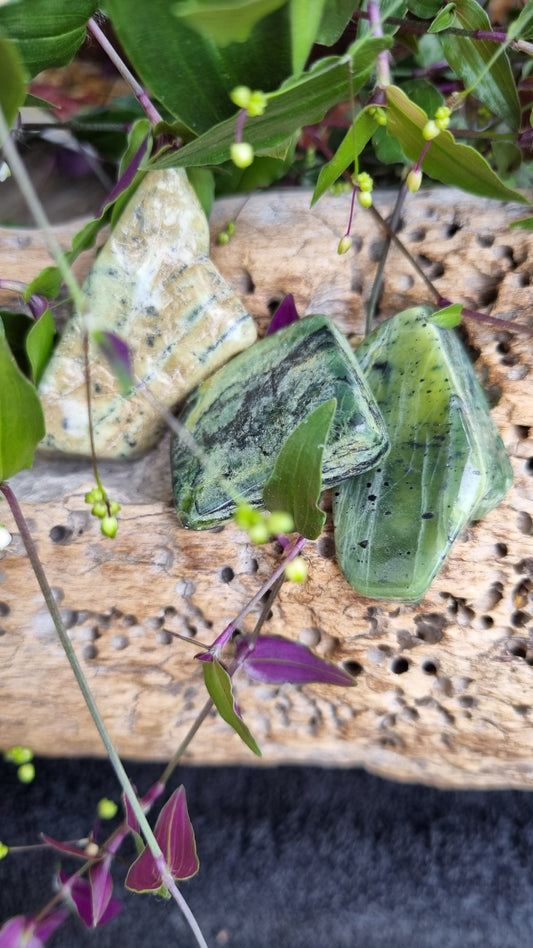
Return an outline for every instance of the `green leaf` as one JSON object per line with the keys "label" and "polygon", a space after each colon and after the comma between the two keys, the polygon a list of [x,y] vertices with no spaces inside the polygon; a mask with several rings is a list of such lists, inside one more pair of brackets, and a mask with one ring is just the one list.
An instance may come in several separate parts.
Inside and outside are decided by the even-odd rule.
{"label": "green leaf", "polygon": [[211,170],[204,168],[188,168],[187,173],[188,179],[195,191],[206,217],[209,218],[214,200],[215,188],[214,176]]}
{"label": "green leaf", "polygon": [[[368,37],[354,43],[346,57],[329,57],[325,65],[323,60],[297,81],[269,96],[266,111],[262,116],[251,118],[245,123],[243,136],[256,150],[275,146],[292,139],[295,129],[306,124],[313,124],[321,120],[329,109],[350,97],[351,90],[355,95],[364,84],[373,67],[378,52],[390,47],[392,40],[388,37],[376,39]],[[235,117],[221,123],[174,153],[154,159],[150,167],[159,169],[173,167],[222,163],[228,159],[230,146],[235,137]],[[352,75],[350,83],[349,68],[352,61]]]}
{"label": "green leaf", "polygon": [[451,304],[443,308],[428,316],[428,321],[443,329],[450,329],[460,324],[463,305],[461,304]]}
{"label": "green leaf", "polygon": [[432,18],[436,16],[441,6],[441,0],[408,0],[408,9],[417,17],[424,19]]}
{"label": "green leaf", "polygon": [[[11,128],[26,97],[26,88],[25,73],[16,46],[10,41],[0,34],[0,107],[4,115],[8,128]],[[3,142],[0,137],[0,148]]]}
{"label": "green leaf", "polygon": [[428,33],[436,33],[453,25],[454,17],[455,2],[449,2],[441,9],[428,28]]}
{"label": "green leaf", "polygon": [[[510,64],[504,48],[500,44],[485,40],[475,40],[469,37],[449,34],[444,34],[440,37],[445,56],[453,70],[463,81],[469,92],[473,92],[493,113],[505,121],[510,128],[516,130],[520,123],[520,104]],[[451,25],[468,30],[491,30],[491,24],[487,14],[476,0],[456,0]],[[491,63],[494,56],[499,50],[499,56]]]}
{"label": "green leaf", "polygon": [[333,398],[321,405],[308,415],[289,436],[284,443],[276,460],[274,470],[263,490],[263,499],[268,510],[284,510],[292,515],[295,530],[301,535],[314,540],[320,536],[327,515],[317,506],[322,489],[322,466],[324,450],[337,405],[337,399]]}
{"label": "green leaf", "polygon": [[205,684],[208,692],[220,715],[236,732],[243,741],[257,756],[262,757],[261,752],[246,724],[236,712],[230,677],[218,660],[214,659],[210,661],[203,661],[202,664]]}
{"label": "green leaf", "polygon": [[7,342],[19,368],[24,375],[29,377],[31,369],[26,352],[25,343],[26,337],[34,322],[33,318],[25,313],[10,311],[0,311],[0,321],[3,325]]}
{"label": "green leaf", "polygon": [[188,128],[198,135],[236,112],[228,95],[235,86],[243,84],[254,90],[274,91],[291,72],[291,58],[289,16],[286,4],[263,19],[253,27],[246,43],[231,43],[223,48],[199,33],[183,18],[175,14],[188,0],[171,3],[167,0],[152,0],[148,3],[140,3],[136,0],[108,0],[106,7],[119,39],[141,80],[173,116],[183,121]]}
{"label": "green leaf", "polygon": [[325,0],[313,0],[312,5],[306,0],[290,0],[290,14],[292,49],[292,67],[295,74],[300,73],[304,68],[318,31],[323,13]]}
{"label": "green leaf", "polygon": [[338,148],[333,158],[322,167],[312,199],[311,206],[329,189],[352,162],[356,163],[358,157],[378,126],[374,117],[371,113],[371,107],[366,107],[359,112]]}
{"label": "green leaf", "polygon": [[[432,143],[422,163],[422,168],[424,172],[446,184],[454,186],[473,194],[494,199],[524,203],[529,203],[527,197],[506,186],[477,151],[469,146],[456,143],[449,131],[442,131]],[[412,102],[398,87],[390,86],[386,89],[388,108],[387,128],[389,133],[396,136],[409,160],[417,162],[427,143],[421,133],[428,119],[427,114]]]}
{"label": "green leaf", "polygon": [[6,480],[21,470],[32,466],[35,450],[45,433],[45,428],[42,408],[35,388],[19,369],[8,345],[3,325],[0,322],[0,377],[2,383],[0,387],[0,481]]}
{"label": "green leaf", "polygon": [[172,12],[208,40],[222,47],[226,46],[233,42],[247,42],[251,32],[256,23],[286,3],[288,0],[182,0],[172,6]]}
{"label": "green leaf", "polygon": [[38,385],[43,372],[52,350],[55,334],[55,326],[53,317],[50,310],[47,308],[40,318],[34,322],[26,338],[26,351],[30,362],[34,384]]}
{"label": "green leaf", "polygon": [[533,230],[533,217],[526,217],[510,222],[509,226],[513,228],[519,228],[527,230]]}
{"label": "green leaf", "polygon": [[333,45],[340,37],[346,28],[351,19],[354,8],[353,0],[326,0],[325,4],[323,8],[322,17],[316,39],[317,43],[327,46]]}
{"label": "green leaf", "polygon": [[17,0],[17,2],[0,5],[0,30],[13,40],[17,45],[21,60],[31,78],[46,68],[65,65],[70,62],[79,47],[85,39],[87,22],[98,6],[97,0],[57,0]]}

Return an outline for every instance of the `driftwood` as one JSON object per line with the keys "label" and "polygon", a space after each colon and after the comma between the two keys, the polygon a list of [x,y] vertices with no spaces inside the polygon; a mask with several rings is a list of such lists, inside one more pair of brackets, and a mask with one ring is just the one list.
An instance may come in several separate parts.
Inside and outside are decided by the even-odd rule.
{"label": "driftwood", "polygon": [[[357,688],[264,686],[237,679],[238,701],[268,764],[296,762],[362,766],[389,777],[453,787],[533,787],[533,383],[531,336],[468,321],[465,331],[515,470],[515,484],[499,508],[463,534],[425,599],[415,607],[362,599],[351,590],[337,568],[330,520],[323,538],[305,547],[310,577],[303,587],[285,584],[267,624],[268,632],[298,638],[357,674]],[[206,700],[194,647],[169,635],[174,630],[209,643],[259,587],[278,561],[274,545],[256,548],[233,526],[203,534],[179,528],[172,506],[167,439],[148,457],[134,462],[102,465],[103,482],[123,506],[119,533],[114,541],[103,538],[82,497],[94,482],[88,462],[39,458],[33,470],[13,479],[74,644],[104,716],[122,755],[159,761],[170,757]],[[353,251],[339,258],[335,250],[348,218],[349,197],[324,197],[311,212],[308,193],[279,192],[221,201],[211,217],[213,238],[233,218],[237,231],[226,246],[213,245],[213,257],[264,330],[271,310],[285,293],[293,292],[300,312],[327,312],[347,334],[361,335],[364,309],[384,237],[370,214],[359,211]],[[0,564],[0,644],[2,692],[0,746],[24,743],[45,754],[102,754],[102,746],[78,692],[5,504],[2,518],[15,535]],[[411,197],[403,216],[402,240],[443,295],[509,320],[533,325],[531,235],[507,227],[524,209],[437,191]],[[32,231],[0,230],[1,276],[29,281],[48,260],[41,237]],[[196,763],[253,762],[252,754],[214,714],[202,726],[184,760]],[[379,314],[386,317],[412,304],[431,300],[426,287],[401,252],[391,249]],[[55,229],[65,248],[78,223]],[[385,215],[391,210],[388,195],[378,194],[376,204]],[[251,628],[255,612],[242,625]]]}

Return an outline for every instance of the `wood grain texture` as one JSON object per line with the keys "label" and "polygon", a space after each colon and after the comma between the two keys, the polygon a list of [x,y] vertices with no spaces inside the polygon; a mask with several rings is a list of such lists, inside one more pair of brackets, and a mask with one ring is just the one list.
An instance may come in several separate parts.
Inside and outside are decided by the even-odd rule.
{"label": "wood grain texture", "polygon": [[[344,581],[335,562],[331,518],[322,539],[305,547],[310,576],[304,587],[284,586],[266,630],[304,641],[335,662],[346,662],[357,675],[357,688],[274,687],[250,683],[242,675],[236,682],[239,704],[263,752],[265,764],[296,762],[362,766],[389,777],[452,787],[533,787],[533,386],[531,336],[467,322],[466,329],[478,372],[496,403],[493,414],[512,460],[516,482],[499,508],[463,533],[425,599],[415,607],[360,598]],[[34,469],[13,479],[75,646],[120,752],[128,757],[163,760],[171,755],[205,700],[200,670],[193,658],[196,649],[168,634],[176,630],[208,643],[256,591],[278,561],[274,545],[256,549],[233,525],[208,534],[181,530],[172,509],[167,437],[146,459],[101,465],[106,488],[124,505],[116,541],[103,539],[82,498],[93,482],[89,464],[79,461],[39,458]],[[358,212],[353,252],[338,258],[335,247],[348,219],[349,196],[325,197],[309,212],[309,194],[287,191],[218,202],[211,223],[213,237],[233,218],[237,231],[226,246],[213,245],[213,258],[264,330],[274,301],[291,291],[301,312],[322,312],[332,316],[345,333],[358,337],[383,238],[369,213]],[[18,535],[0,562],[1,747],[23,742],[44,754],[101,754],[103,750],[56,638]],[[530,234],[507,228],[524,210],[436,190],[411,197],[403,216],[402,238],[443,295],[510,320],[532,325],[533,254]],[[48,261],[40,237],[30,231],[0,231],[0,265],[4,277],[28,281]],[[247,749],[214,715],[203,724],[185,759],[197,763],[255,762]],[[426,289],[403,256],[393,248],[380,305],[380,317],[429,300]],[[64,247],[80,222],[57,231]],[[376,202],[385,215],[391,209],[387,194],[378,194]],[[12,527],[6,507],[2,519]],[[252,613],[242,626],[252,627]]]}

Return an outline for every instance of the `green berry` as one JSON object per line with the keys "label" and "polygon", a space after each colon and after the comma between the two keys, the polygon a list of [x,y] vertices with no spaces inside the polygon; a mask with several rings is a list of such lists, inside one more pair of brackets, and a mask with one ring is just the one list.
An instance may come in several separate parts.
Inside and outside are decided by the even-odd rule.
{"label": "green berry", "polygon": [[422,130],[422,135],[426,141],[430,141],[434,139],[439,135],[441,130],[437,124],[434,120],[428,120]]}
{"label": "green berry", "polygon": [[253,543],[258,544],[264,544],[269,538],[270,534],[265,521],[251,526],[248,530],[248,534]]}
{"label": "green berry", "polygon": [[98,802],[97,811],[99,817],[106,820],[111,819],[116,815],[118,808],[117,804],[113,801],[107,798],[103,798]]}
{"label": "green berry", "polygon": [[241,85],[234,88],[230,93],[230,98],[235,105],[242,109],[248,109],[252,94],[250,88],[243,85]]}
{"label": "green berry", "polygon": [[117,532],[118,528],[118,522],[116,517],[110,516],[104,516],[101,521],[101,530],[102,534],[110,538],[114,538]]}
{"label": "green berry", "polygon": [[232,236],[235,232],[235,222],[230,220],[227,225],[226,229],[229,236]]}
{"label": "green berry", "polygon": [[4,858],[8,855],[9,849],[9,847],[5,844],[1,842],[0,843],[0,860]]}
{"label": "green berry", "polygon": [[366,172],[361,172],[355,176],[353,183],[358,187],[361,192],[371,192],[373,189],[373,180],[370,175]]}
{"label": "green berry", "polygon": [[25,784],[29,784],[34,780],[35,776],[35,766],[31,763],[24,763],[17,769],[17,774],[19,781]]}
{"label": "green berry", "polygon": [[257,90],[253,92],[252,91],[247,108],[248,114],[253,117],[262,115],[266,109],[267,103],[267,96],[261,91]]}
{"label": "green berry", "polygon": [[408,190],[412,193],[416,193],[419,189],[421,185],[422,179],[422,174],[421,170],[417,169],[412,169],[408,174],[406,178],[406,185]]}
{"label": "green berry", "polygon": [[267,528],[271,535],[290,533],[294,530],[294,523],[291,515],[283,511],[273,511],[268,517],[266,521]]}
{"label": "green berry", "polygon": [[437,109],[435,116],[435,123],[438,129],[441,131],[445,130],[448,126],[450,122],[451,111],[447,106],[442,106]]}
{"label": "green berry", "polygon": [[252,146],[246,142],[234,142],[230,148],[230,154],[232,162],[239,168],[244,169],[248,167],[253,163],[254,157],[254,151]]}
{"label": "green berry", "polygon": [[242,502],[238,507],[234,514],[234,519],[238,527],[247,531],[251,526],[263,523],[263,518],[260,512],[252,507],[248,504]]}
{"label": "green berry", "polygon": [[307,564],[303,557],[297,556],[286,564],[284,572],[287,579],[294,582],[303,582],[307,577]]}
{"label": "green berry", "polygon": [[357,197],[359,202],[362,207],[367,208],[371,207],[373,202],[372,195],[369,191],[358,191]]}
{"label": "green berry", "polygon": [[121,510],[121,505],[116,501],[110,501],[109,504],[109,513],[112,517],[113,516]]}
{"label": "green berry", "polygon": [[108,511],[106,503],[101,500],[93,505],[91,509],[91,513],[95,516],[101,519],[107,515]]}
{"label": "green berry", "polygon": [[93,489],[85,494],[85,502],[89,504],[94,504],[100,502],[104,500],[104,494],[102,490],[96,487],[93,488]]}
{"label": "green berry", "polygon": [[228,244],[230,238],[228,233],[225,231],[223,231],[218,234],[217,241],[218,245],[224,245]]}
{"label": "green berry", "polygon": [[4,759],[17,765],[21,765],[29,762],[33,760],[34,754],[30,748],[18,745],[11,748],[4,753]]}
{"label": "green berry", "polygon": [[341,239],[338,244],[337,253],[340,255],[346,254],[352,246],[353,242],[352,237],[346,234]]}

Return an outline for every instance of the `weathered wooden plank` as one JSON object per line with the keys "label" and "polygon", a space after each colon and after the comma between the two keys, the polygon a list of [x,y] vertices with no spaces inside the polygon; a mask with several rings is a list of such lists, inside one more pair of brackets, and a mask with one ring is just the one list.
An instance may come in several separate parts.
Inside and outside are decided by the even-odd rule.
{"label": "weathered wooden plank", "polygon": [[[316,686],[271,688],[238,679],[239,702],[269,764],[294,761],[364,766],[391,777],[450,786],[533,786],[533,652],[529,646],[533,620],[533,384],[531,338],[469,323],[469,343],[483,352],[476,364],[497,400],[493,413],[512,459],[516,482],[500,507],[464,533],[424,600],[416,607],[362,599],[345,583],[335,563],[330,520],[324,538],[305,547],[310,569],[305,587],[285,586],[268,625],[269,631],[316,643],[317,651],[358,671],[358,688],[343,690]],[[257,589],[277,562],[274,548],[252,548],[242,533],[230,526],[220,532],[196,533],[180,529],[172,509],[167,438],[149,457],[128,463],[101,465],[106,487],[124,505],[116,541],[103,539],[82,498],[93,478],[86,462],[39,458],[34,469],[12,480],[34,529],[40,552],[104,716],[123,754],[148,760],[170,757],[204,700],[195,649],[167,634],[174,629],[208,642]],[[278,192],[222,201],[216,206],[211,225],[213,237],[233,218],[237,231],[226,246],[213,245],[213,257],[264,330],[270,304],[292,291],[300,311],[331,314],[344,331],[358,336],[382,238],[369,214],[359,213],[353,253],[338,258],[335,248],[347,220],[348,197],[325,198],[310,212],[303,192]],[[27,742],[43,754],[103,753],[54,634],[18,536],[0,562],[1,746]],[[493,314],[531,323],[532,237],[506,226],[521,210],[439,191],[413,196],[404,213],[402,237],[444,294],[476,308],[486,302]],[[3,276],[27,281],[47,262],[41,239],[31,231],[0,231],[0,268]],[[186,759],[199,763],[252,761],[250,752],[214,716],[204,723]],[[429,299],[423,285],[402,255],[393,249],[382,298],[382,316]],[[64,246],[78,225],[58,229]],[[378,195],[377,204],[387,213],[388,196]]]}

